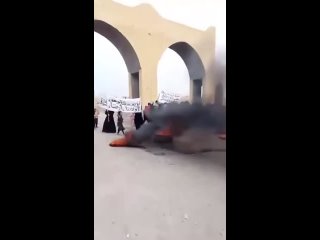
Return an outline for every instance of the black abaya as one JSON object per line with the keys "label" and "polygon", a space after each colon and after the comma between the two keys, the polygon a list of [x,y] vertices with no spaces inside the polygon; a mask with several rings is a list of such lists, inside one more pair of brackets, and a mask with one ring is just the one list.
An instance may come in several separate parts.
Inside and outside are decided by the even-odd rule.
{"label": "black abaya", "polygon": [[142,113],[135,113],[134,118],[134,122],[136,129],[139,129],[144,122],[145,121],[142,116]]}
{"label": "black abaya", "polygon": [[105,113],[107,115],[104,122],[102,132],[111,133],[116,133],[116,128],[113,116],[115,112],[106,110]]}

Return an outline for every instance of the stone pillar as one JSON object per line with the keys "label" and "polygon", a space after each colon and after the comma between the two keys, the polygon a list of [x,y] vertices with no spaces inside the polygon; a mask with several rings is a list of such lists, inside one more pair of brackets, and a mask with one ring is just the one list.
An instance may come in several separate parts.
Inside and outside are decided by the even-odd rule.
{"label": "stone pillar", "polygon": [[190,102],[194,102],[195,100],[200,101],[201,101],[201,90],[202,86],[203,82],[202,84],[202,79],[194,79],[196,80],[191,80],[190,85],[190,93],[189,93],[190,95],[189,100],[190,98]]}
{"label": "stone pillar", "polygon": [[140,85],[139,87],[140,79],[140,73],[138,72],[136,73],[130,73],[128,74],[129,84],[129,97],[132,98],[139,98],[140,96]]}
{"label": "stone pillar", "polygon": [[203,80],[203,94],[202,98],[204,103],[213,103],[215,98],[215,89],[214,74],[212,69],[210,68],[208,69],[206,69],[206,74],[204,79]]}
{"label": "stone pillar", "polygon": [[142,105],[143,106],[147,105],[148,102],[154,102],[157,98],[158,94],[157,93],[157,65],[155,64],[150,64],[149,62],[148,67],[144,68],[142,67],[140,71],[139,72],[139,86],[140,94]]}

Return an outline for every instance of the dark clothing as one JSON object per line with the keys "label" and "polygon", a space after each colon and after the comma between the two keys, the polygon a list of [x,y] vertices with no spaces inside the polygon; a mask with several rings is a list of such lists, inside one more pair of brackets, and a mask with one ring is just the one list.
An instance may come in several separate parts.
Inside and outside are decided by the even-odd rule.
{"label": "dark clothing", "polygon": [[111,133],[116,133],[116,128],[113,116],[115,112],[106,110],[105,113],[107,115],[104,122],[102,132]]}
{"label": "dark clothing", "polygon": [[134,118],[134,122],[136,130],[137,129],[139,129],[144,122],[145,121],[142,116],[142,113],[135,113]]}
{"label": "dark clothing", "polygon": [[120,116],[118,115],[117,125],[120,130],[124,130],[123,122],[123,118],[120,114]]}
{"label": "dark clothing", "polygon": [[118,132],[122,131],[124,135],[124,131],[125,129],[123,125],[123,117],[120,115],[118,115],[118,118],[117,123],[118,129],[117,133],[120,133]]}
{"label": "dark clothing", "polygon": [[151,112],[152,110],[152,109],[151,105],[147,105],[149,106],[146,106],[143,112],[145,121],[150,122],[150,120],[148,116]]}
{"label": "dark clothing", "polygon": [[94,107],[94,128],[97,128],[98,126],[98,118],[96,118],[96,111],[97,111]]}
{"label": "dark clothing", "polygon": [[119,127],[117,132],[119,135],[120,131],[122,131],[122,132],[125,136],[124,130],[120,130]]}

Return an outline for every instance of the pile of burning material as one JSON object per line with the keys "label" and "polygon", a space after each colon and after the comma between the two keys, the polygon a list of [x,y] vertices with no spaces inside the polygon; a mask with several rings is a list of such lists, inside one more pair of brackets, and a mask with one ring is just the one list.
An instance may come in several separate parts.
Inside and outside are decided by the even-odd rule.
{"label": "pile of burning material", "polygon": [[148,118],[152,121],[143,125],[137,130],[132,131],[126,134],[124,138],[116,140],[110,143],[110,146],[132,146],[140,146],[144,143],[153,139],[159,142],[167,142],[172,141],[175,147],[181,151],[184,148],[193,149],[191,152],[199,152],[194,149],[190,146],[195,146],[200,144],[204,145],[201,147],[193,147],[202,150],[211,150],[207,148],[212,142],[212,136],[217,136],[220,134],[225,134],[226,124],[226,110],[224,106],[212,104],[204,105],[200,103],[195,103],[191,104],[187,103],[168,103],[165,108],[156,109],[148,114]]}

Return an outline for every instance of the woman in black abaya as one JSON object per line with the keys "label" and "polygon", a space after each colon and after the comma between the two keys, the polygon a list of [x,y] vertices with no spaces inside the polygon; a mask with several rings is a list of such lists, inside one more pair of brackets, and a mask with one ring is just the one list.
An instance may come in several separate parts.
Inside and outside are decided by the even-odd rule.
{"label": "woman in black abaya", "polygon": [[135,113],[134,116],[134,120],[135,128],[138,130],[144,122],[144,120],[141,112],[137,112],[139,113]]}
{"label": "woman in black abaya", "polygon": [[111,133],[116,133],[116,128],[113,116],[115,112],[106,110],[105,112],[106,116],[103,126],[102,132]]}

